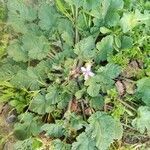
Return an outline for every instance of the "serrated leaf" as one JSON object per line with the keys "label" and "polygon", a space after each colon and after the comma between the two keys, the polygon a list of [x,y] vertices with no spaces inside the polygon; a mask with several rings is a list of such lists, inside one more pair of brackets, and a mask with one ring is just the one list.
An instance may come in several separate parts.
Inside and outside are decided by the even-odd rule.
{"label": "serrated leaf", "polygon": [[60,100],[59,92],[57,88],[58,87],[53,86],[49,86],[51,87],[48,87],[48,93],[46,95],[46,100],[49,101],[49,105],[53,105],[58,103]]}
{"label": "serrated leaf", "polygon": [[17,141],[13,146],[14,150],[31,150],[40,148],[42,145],[41,141],[39,141],[36,139],[31,138],[21,141]]}
{"label": "serrated leaf", "polygon": [[122,28],[124,33],[125,33],[132,30],[133,28],[140,24],[146,24],[149,19],[150,21],[150,15],[148,14],[142,14],[139,10],[135,10],[135,12],[127,12],[126,14],[126,11],[123,15],[123,16],[120,21],[120,24]]}
{"label": "serrated leaf", "polygon": [[104,105],[104,99],[102,95],[98,95],[97,97],[94,97],[90,99],[90,106],[95,109],[98,110],[102,109]]}
{"label": "serrated leaf", "polygon": [[98,70],[97,74],[85,82],[85,85],[89,86],[87,90],[87,92],[88,92],[90,96],[94,97],[98,96],[98,94],[100,90],[101,89],[104,93],[109,89],[113,88],[114,83],[115,83],[113,79],[115,79],[121,72],[121,67],[116,64],[113,64],[109,63],[104,67],[100,67]]}
{"label": "serrated leaf", "polygon": [[27,51],[24,50],[21,46],[18,41],[12,41],[8,47],[7,49],[8,51],[8,55],[13,58],[13,60],[17,61],[15,62],[21,61],[25,62],[28,61],[28,55]]}
{"label": "serrated leaf", "polygon": [[33,114],[29,113],[23,113],[25,114],[21,114],[19,117],[19,121],[20,119],[21,121],[20,123],[16,123],[14,129],[14,134],[19,140],[23,140],[32,136],[35,136],[39,134],[40,132],[40,122],[38,121],[38,117],[34,117]]}
{"label": "serrated leaf", "polygon": [[[103,112],[98,112],[98,110],[95,114],[91,115],[88,121],[90,123],[88,127],[87,125],[86,128],[85,132],[81,133],[77,138],[77,142],[73,143],[72,150],[81,150],[85,149],[92,150],[90,149],[97,150],[95,149],[103,150],[107,150],[110,145],[114,140],[121,139],[123,133],[123,129],[121,123],[117,120],[114,119],[110,116]],[[111,127],[110,125],[111,123]]]}
{"label": "serrated leaf", "polygon": [[31,150],[32,150],[32,142],[33,142],[31,138],[21,141],[17,141],[14,145],[13,147],[14,149],[15,150],[28,150],[26,149]]}
{"label": "serrated leaf", "polygon": [[105,74],[107,76],[112,79],[116,78],[121,72],[121,67],[120,66],[116,64],[109,63],[104,67],[102,67],[98,69],[98,72],[101,73]]}
{"label": "serrated leaf", "polygon": [[77,142],[74,142],[72,145],[72,149],[70,150],[97,150],[94,139],[92,138],[91,137],[91,136],[86,133],[81,133],[77,138]]}
{"label": "serrated leaf", "polygon": [[44,3],[40,6],[38,14],[40,21],[39,20],[39,25],[41,28],[41,29],[45,30],[49,30],[53,28],[56,24],[57,19],[58,15],[55,8],[54,7],[54,6],[49,5],[45,3],[44,5]]}
{"label": "serrated leaf", "polygon": [[61,140],[57,139],[55,141],[54,139],[51,143],[52,149],[55,150],[71,150],[71,145],[63,142]]}
{"label": "serrated leaf", "polygon": [[92,36],[88,36],[90,37],[85,38],[76,44],[75,47],[74,51],[76,55],[77,54],[81,59],[87,60],[93,57],[95,52],[93,49],[95,48],[95,42]]}
{"label": "serrated leaf", "polygon": [[35,68],[31,67],[28,67],[27,70],[19,70],[15,76],[11,79],[10,83],[16,87],[17,88],[22,88],[20,89],[24,88],[28,89],[30,88],[31,90],[35,90],[40,89],[38,88],[42,85],[41,81],[42,82],[40,77],[38,75]]}
{"label": "serrated leaf", "polygon": [[150,114],[150,107],[144,106],[142,106],[138,108],[138,115],[132,122],[133,127],[134,127],[142,134],[144,134],[146,131],[149,136],[150,134],[150,116],[149,118]]}
{"label": "serrated leaf", "polygon": [[3,64],[0,68],[0,81],[4,81],[9,80],[18,72],[18,70],[22,69],[20,67],[16,65],[12,65],[11,63],[6,63],[8,64]]}
{"label": "serrated leaf", "polygon": [[[95,3],[96,4],[98,5],[94,7],[97,7],[93,9],[92,9],[90,13],[90,14],[96,18],[101,19],[99,20],[103,20],[103,24],[105,24],[105,25],[110,27],[115,26],[119,23],[120,16],[118,12],[122,9],[124,4],[123,0],[101,0],[101,1],[99,0],[99,3]],[[94,2],[92,0],[92,3],[94,3]]]}
{"label": "serrated leaf", "polygon": [[28,4],[24,2],[26,1],[22,0],[8,0],[7,5],[8,9],[10,12],[11,13],[12,13],[21,18],[23,18],[23,20],[30,21],[31,21],[35,20],[37,16],[37,12],[32,5],[28,3]]}
{"label": "serrated leaf", "polygon": [[123,36],[121,39],[121,49],[127,49],[132,48],[133,43],[133,39],[131,37],[127,36]]}
{"label": "serrated leaf", "polygon": [[60,98],[60,100],[57,105],[57,108],[62,109],[66,108],[66,107],[71,99],[72,99],[72,95],[67,93],[66,91],[65,93],[61,93]]}
{"label": "serrated leaf", "polygon": [[107,60],[108,55],[111,54],[112,54],[113,48],[113,36],[109,35],[109,36],[104,37],[101,41],[96,44],[96,47],[98,51],[97,52],[96,60],[97,62]]}
{"label": "serrated leaf", "polygon": [[63,136],[64,134],[64,129],[61,124],[44,124],[41,128],[42,131],[46,131],[46,135],[45,133],[46,136],[58,138]]}
{"label": "serrated leaf", "polygon": [[23,33],[27,32],[26,22],[30,22],[36,19],[37,17],[37,11],[34,6],[31,5],[24,2],[26,1],[22,0],[8,0],[7,4],[8,12],[8,23],[13,27],[15,31]]}
{"label": "serrated leaf", "polygon": [[33,99],[30,105],[29,109],[33,111],[38,113],[39,114],[44,114],[49,111],[46,110],[50,107],[49,106],[48,101],[46,100],[44,95],[38,94],[33,98]]}
{"label": "serrated leaf", "polygon": [[33,34],[25,34],[22,39],[23,44],[23,48],[27,51],[28,51],[28,54],[31,59],[36,59],[40,60],[46,57],[49,51],[50,51],[50,47],[47,39],[43,36],[37,36]]}
{"label": "serrated leaf", "polygon": [[123,133],[123,129],[121,123],[105,113],[101,112],[97,112],[91,116],[88,121],[89,121],[90,125],[91,137],[95,138],[96,145],[98,149],[106,150],[113,141],[117,139],[121,139]]}
{"label": "serrated leaf", "polygon": [[150,106],[150,78],[146,77],[144,78],[143,78],[137,81],[137,94],[138,98],[141,98],[144,103],[148,106]]}
{"label": "serrated leaf", "polygon": [[83,119],[81,116],[74,114],[76,113],[71,113],[70,115],[69,113],[70,124],[70,128],[77,131],[78,130],[82,129],[83,126],[86,125],[86,121],[85,123]]}
{"label": "serrated leaf", "polygon": [[95,97],[98,96],[101,86],[98,84],[93,82],[93,84],[92,82],[88,88],[87,87],[87,92],[91,97]]}

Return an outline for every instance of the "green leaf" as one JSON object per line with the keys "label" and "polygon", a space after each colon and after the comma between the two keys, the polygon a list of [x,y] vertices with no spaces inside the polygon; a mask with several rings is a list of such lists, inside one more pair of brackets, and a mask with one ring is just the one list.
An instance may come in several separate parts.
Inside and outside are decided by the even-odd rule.
{"label": "green leaf", "polygon": [[123,36],[121,39],[121,49],[127,49],[132,48],[133,43],[133,39],[131,37],[127,36]]}
{"label": "green leaf", "polygon": [[23,97],[20,95],[19,96],[14,98],[14,100],[11,100],[9,103],[10,105],[16,109],[18,113],[24,112],[23,111],[23,109],[28,105],[28,101]]}
{"label": "green leaf", "polygon": [[72,95],[67,93],[68,92],[63,92],[65,93],[61,93],[60,98],[60,100],[57,105],[57,108],[62,109],[66,108],[66,107],[71,99],[72,99]]}
{"label": "green leaf", "polygon": [[55,141],[54,139],[51,143],[52,149],[55,150],[71,150],[71,145],[63,142],[61,140],[57,139]]}
{"label": "green leaf", "polygon": [[121,139],[123,133],[123,129],[121,123],[117,120],[114,119],[110,116],[103,112],[98,112],[98,110],[95,114],[91,115],[88,121],[90,123],[86,128],[85,132],[81,133],[77,138],[77,142],[73,143],[72,150],[81,150],[85,149],[90,150],[98,150],[96,149],[102,150],[106,150],[108,149],[110,145],[114,140]]}
{"label": "green leaf", "polygon": [[104,105],[104,99],[102,95],[99,95],[99,96],[91,98],[90,101],[90,106],[95,109],[98,110],[102,109]]}
{"label": "green leaf", "polygon": [[121,72],[121,67],[116,64],[113,64],[109,63],[104,67],[100,67],[97,72],[97,74],[85,82],[85,85],[89,86],[87,90],[88,94],[93,97],[94,97],[98,96],[99,90],[100,92],[100,88],[105,94],[107,90],[113,88],[114,83],[115,83],[113,79],[115,79]]}
{"label": "green leaf", "polygon": [[19,117],[19,121],[20,119],[21,121],[20,123],[16,123],[14,127],[14,135],[18,138],[16,139],[23,140],[32,136],[35,136],[39,134],[40,132],[40,122],[38,121],[38,117],[34,117],[33,114],[29,113],[23,113],[25,114],[21,114]]}
{"label": "green leaf", "polygon": [[58,103],[60,100],[59,92],[57,88],[58,87],[53,86],[49,86],[51,87],[48,87],[47,91],[49,92],[46,94],[46,99],[49,103],[49,105],[53,105]]}
{"label": "green leaf", "polygon": [[31,138],[21,141],[17,141],[14,145],[14,150],[32,150],[32,142],[33,142]]}
{"label": "green leaf", "polygon": [[12,41],[8,47],[7,50],[8,48],[8,55],[13,58],[14,61],[18,62],[19,61],[23,61],[24,62],[28,61],[28,55],[27,51],[24,50],[21,46],[18,41]]}
{"label": "green leaf", "polygon": [[120,66],[116,64],[109,63],[104,67],[100,67],[98,70],[98,71],[100,74],[104,74],[104,75],[109,77],[111,79],[115,79],[117,76],[118,78],[118,76],[121,72],[121,67]]}
{"label": "green leaf", "polygon": [[8,0],[7,4],[8,12],[8,23],[13,27],[15,31],[23,33],[27,32],[26,22],[31,22],[37,18],[37,11],[35,7],[30,3],[30,5],[28,2],[28,4],[23,0]]}
{"label": "green leaf", "polygon": [[150,106],[150,78],[146,77],[144,78],[143,78],[137,81],[137,94],[138,98],[141,98],[144,103],[148,106]]}
{"label": "green leaf", "polygon": [[98,8],[96,7],[100,5],[102,0],[93,0],[95,1],[91,0],[84,0],[83,4],[83,8],[87,10],[91,10],[96,8]]}
{"label": "green leaf", "polygon": [[91,131],[91,137],[95,139],[96,145],[98,149],[106,150],[114,140],[121,139],[123,133],[123,129],[120,122],[114,119],[110,116],[105,113],[101,112],[97,112],[91,116],[88,121],[90,124],[89,130]]}
{"label": "green leaf", "polygon": [[95,8],[91,10],[90,14],[96,18],[100,20],[98,21],[102,20],[104,25],[107,25],[105,26],[110,27],[118,25],[120,17],[119,12],[121,10],[122,10],[124,4],[123,0],[99,0],[99,3],[93,3],[97,1],[92,2],[94,1],[91,2],[94,4],[95,4]]}
{"label": "green leaf", "polygon": [[150,114],[150,107],[144,106],[142,106],[138,108],[138,115],[132,122],[133,127],[134,127],[142,134],[144,134],[146,131],[147,133],[150,137],[150,116],[149,118]]}
{"label": "green leaf", "polygon": [[20,89],[24,88],[28,89],[29,87],[31,90],[35,90],[39,89],[39,88],[42,84],[40,82],[41,79],[39,77],[36,73],[36,70],[32,67],[28,67],[27,71],[25,70],[19,70],[15,76],[10,80],[10,83],[17,88],[22,88]]}
{"label": "green leaf", "polygon": [[100,85],[94,82],[93,83],[92,82],[88,88],[87,87],[87,92],[91,97],[95,97],[98,96],[98,95],[100,91]]}
{"label": "green leaf", "polygon": [[18,88],[29,88],[30,82],[30,80],[26,71],[24,70],[19,70],[17,74],[10,80],[10,83],[14,86]]}
{"label": "green leaf", "polygon": [[[73,130],[77,130],[75,131],[82,129],[82,127],[86,125],[86,123],[84,122],[82,117],[78,115],[74,114],[76,113],[71,113],[70,115],[69,113],[69,117],[70,121],[69,119],[70,123],[70,128]],[[68,119],[68,118],[67,117],[67,119]]]}
{"label": "green leaf", "polygon": [[70,150],[97,150],[94,139],[92,138],[91,137],[91,136],[84,132],[80,134],[77,138],[77,142],[74,142],[72,145],[72,149]]}
{"label": "green leaf", "polygon": [[95,42],[92,36],[88,36],[90,37],[85,38],[79,42],[75,45],[75,49],[74,50],[75,54],[77,54],[80,59],[87,60],[93,57],[95,52],[94,50],[95,46]]}
{"label": "green leaf", "polygon": [[45,133],[46,136],[58,138],[63,136],[64,134],[64,129],[61,124],[57,124],[59,123],[55,124],[44,124],[41,128],[42,131],[46,131],[46,135]]}
{"label": "green leaf", "polygon": [[140,14],[142,13],[138,10],[135,10],[135,12],[127,12],[126,14],[126,11],[123,15],[123,16],[120,21],[120,24],[123,31],[125,33],[132,30],[133,28],[140,24],[146,24],[150,17],[150,15],[148,14]]}
{"label": "green leaf", "polygon": [[56,27],[56,23],[58,15],[55,8],[53,7],[55,6],[51,6],[45,3],[43,3],[40,7],[39,9],[38,16],[40,20],[39,23],[39,27],[40,25],[41,29],[46,30],[51,30],[55,25]]}
{"label": "green leaf", "polygon": [[39,114],[46,114],[44,113],[48,112],[49,108],[49,104],[47,100],[46,100],[44,95],[38,94],[33,98],[33,99],[30,105],[29,109],[33,111],[33,112],[37,112]]}
{"label": "green leaf", "polygon": [[9,13],[12,13],[16,15],[16,17],[17,17],[23,18],[24,19],[22,20],[31,21],[35,20],[37,16],[37,12],[35,8],[33,7],[31,3],[27,3],[23,0],[8,0],[7,5],[7,7],[9,11]]}
{"label": "green leaf", "polygon": [[[116,26],[119,22],[120,17],[118,11],[122,9],[124,4],[124,1],[122,0],[107,0],[103,1],[103,3],[107,3],[102,7],[104,8],[105,12],[106,13],[102,12],[105,14],[105,24],[111,26]],[[105,8],[106,8],[108,9],[105,10]],[[108,3],[110,4],[107,4]]]}
{"label": "green leaf", "polygon": [[30,138],[22,141],[18,141],[15,143],[13,148],[15,149],[13,150],[31,150],[35,149],[33,150],[40,148],[42,145],[41,141],[39,141],[36,139]]}
{"label": "green leaf", "polygon": [[22,69],[17,65],[14,65],[10,63],[5,63],[7,64],[3,64],[0,68],[0,81],[4,81],[9,80],[18,72],[18,70]]}
{"label": "green leaf", "polygon": [[79,99],[82,97],[85,91],[85,89],[84,88],[80,90],[75,93],[76,98]]}
{"label": "green leaf", "polygon": [[82,6],[83,5],[83,1],[79,0],[65,0],[65,2],[72,6],[73,5],[74,5],[78,8]]}
{"label": "green leaf", "polygon": [[113,36],[109,35],[105,37],[101,40],[101,41],[96,44],[96,47],[98,51],[97,52],[96,60],[97,62],[107,60],[108,55],[111,54],[112,54],[113,48]]}
{"label": "green leaf", "polygon": [[50,47],[47,39],[45,38],[47,37],[42,36],[38,36],[31,34],[25,34],[22,39],[23,44],[23,48],[27,51],[28,51],[28,54],[31,59],[36,59],[40,60],[46,57],[49,51],[50,51]]}

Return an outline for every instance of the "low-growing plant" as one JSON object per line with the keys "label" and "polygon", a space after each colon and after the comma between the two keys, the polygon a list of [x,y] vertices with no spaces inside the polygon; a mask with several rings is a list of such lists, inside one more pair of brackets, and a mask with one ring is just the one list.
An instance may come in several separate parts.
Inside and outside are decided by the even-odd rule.
{"label": "low-growing plant", "polygon": [[[8,102],[16,112],[17,119],[12,133],[19,141],[14,144],[14,149],[32,150],[40,148],[42,149],[65,150],[97,150],[118,149],[122,147],[126,147],[122,139],[128,129],[139,132],[148,136],[150,129],[148,116],[150,113],[149,109],[150,103],[150,86],[149,61],[150,57],[149,46],[150,38],[149,34],[150,30],[150,2],[143,0],[44,0],[9,0],[6,2],[7,12],[7,22],[6,26],[8,34],[9,44],[3,42],[3,46],[6,51],[1,58],[0,71],[0,102]],[[138,112],[139,116],[135,117]],[[0,50],[4,48],[0,46]]]}

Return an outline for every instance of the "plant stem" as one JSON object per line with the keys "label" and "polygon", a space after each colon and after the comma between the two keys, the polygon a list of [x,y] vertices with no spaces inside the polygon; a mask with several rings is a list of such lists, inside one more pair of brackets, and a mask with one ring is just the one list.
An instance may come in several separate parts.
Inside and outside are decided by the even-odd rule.
{"label": "plant stem", "polygon": [[75,44],[79,42],[79,35],[77,27],[77,23],[78,13],[78,7],[76,7],[75,10]]}
{"label": "plant stem", "polygon": [[136,112],[137,110],[128,104],[124,101],[120,99],[118,100],[125,106]]}

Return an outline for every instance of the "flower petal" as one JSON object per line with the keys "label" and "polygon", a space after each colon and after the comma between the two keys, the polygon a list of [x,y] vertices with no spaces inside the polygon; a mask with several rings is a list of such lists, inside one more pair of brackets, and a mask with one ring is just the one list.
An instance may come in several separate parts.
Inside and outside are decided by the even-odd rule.
{"label": "flower petal", "polygon": [[89,76],[91,76],[91,77],[95,75],[93,72],[89,72]]}
{"label": "flower petal", "polygon": [[86,68],[85,67],[81,67],[81,71],[84,72],[86,72]]}

